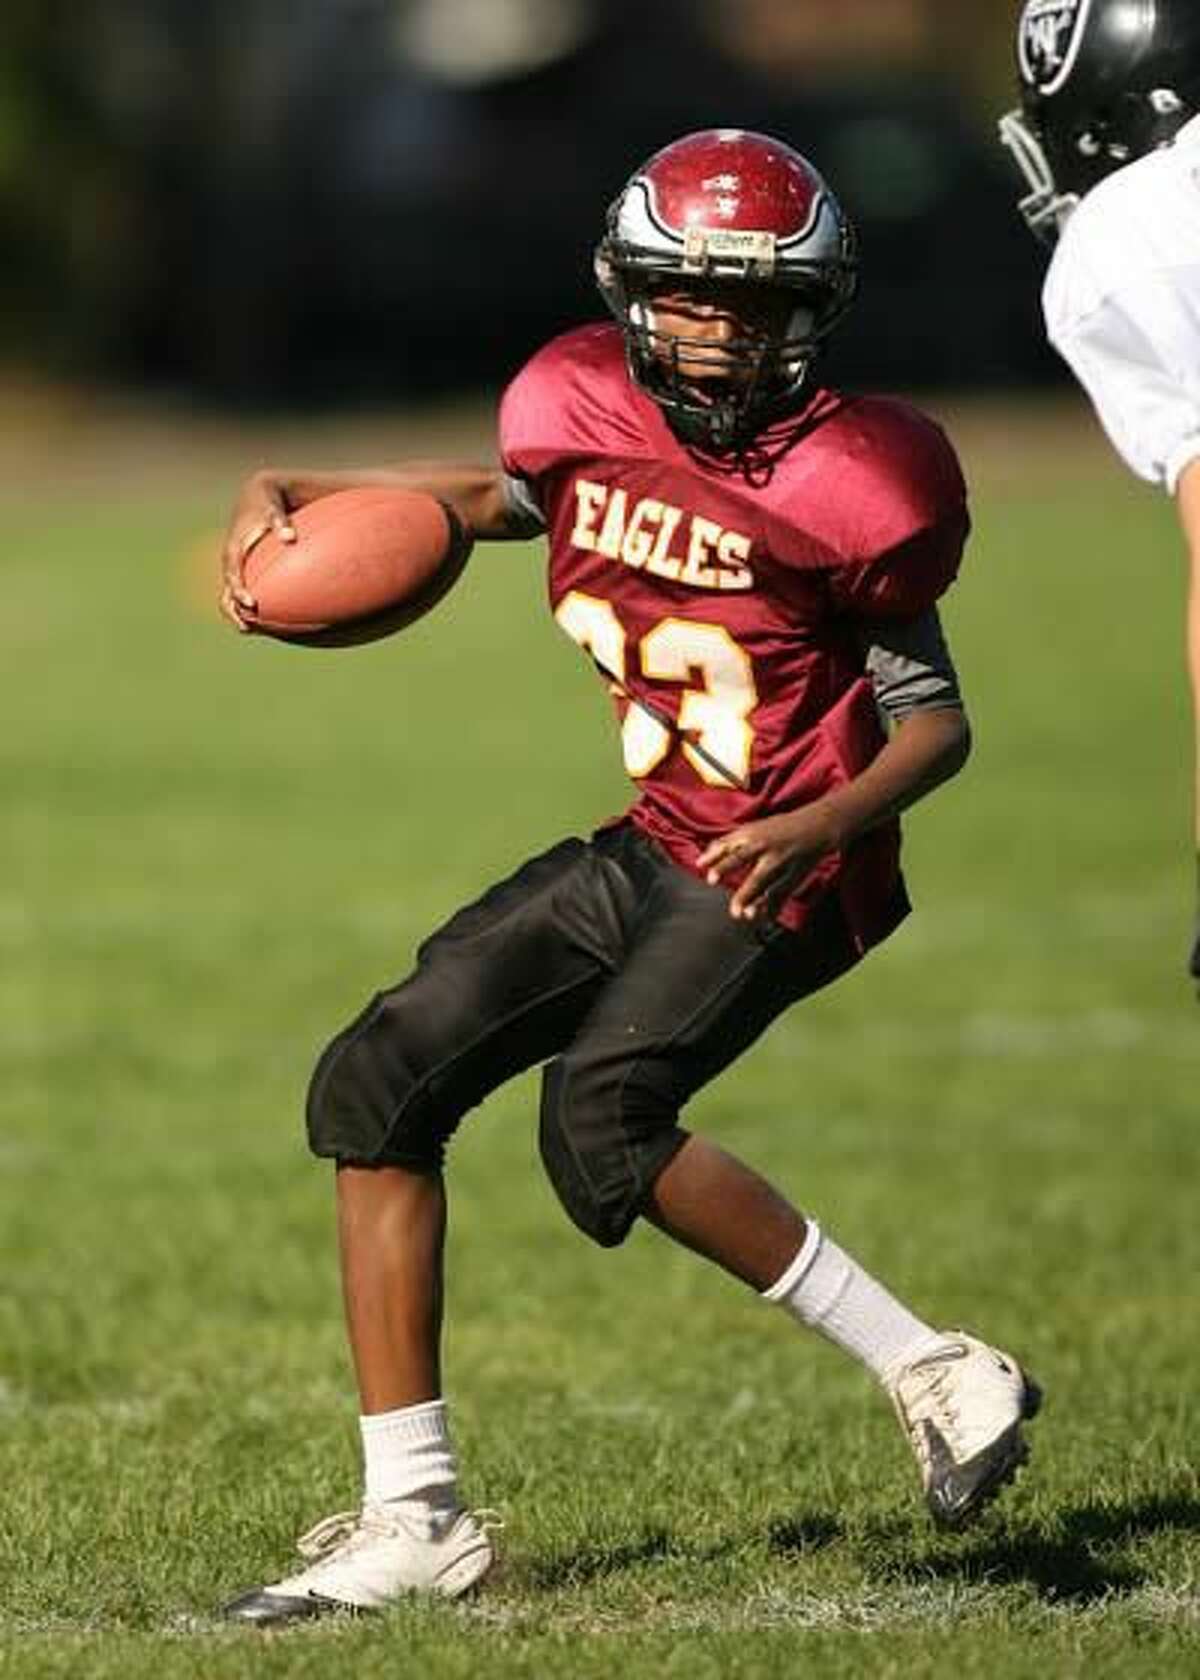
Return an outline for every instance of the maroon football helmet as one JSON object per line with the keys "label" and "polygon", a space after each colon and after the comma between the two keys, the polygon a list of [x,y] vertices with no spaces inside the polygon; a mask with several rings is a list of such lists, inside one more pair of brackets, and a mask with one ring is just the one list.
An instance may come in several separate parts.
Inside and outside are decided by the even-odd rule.
{"label": "maroon football helmet", "polygon": [[[853,302],[857,285],[856,239],[849,220],[815,168],[795,150],[770,137],[734,129],[716,129],[685,136],[655,154],[632,176],[608,211],[606,233],[596,250],[595,269],[600,290],[623,330],[632,375],[660,406],[675,431],[687,442],[721,450],[738,447],[770,420],[797,408],[817,348]],[[655,297],[664,293],[712,294],[745,296],[745,312],[735,306],[739,318],[761,323],[715,352],[711,343],[666,333],[656,323]],[[784,309],[763,310],[762,302],[783,296]],[[695,377],[708,356],[713,377]]]}

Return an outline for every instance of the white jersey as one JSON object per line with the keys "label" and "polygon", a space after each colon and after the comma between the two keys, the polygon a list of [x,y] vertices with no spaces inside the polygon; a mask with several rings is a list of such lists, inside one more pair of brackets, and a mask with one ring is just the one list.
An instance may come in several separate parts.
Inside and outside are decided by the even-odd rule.
{"label": "white jersey", "polygon": [[1200,452],[1200,117],[1182,127],[1174,142],[1118,170],[1088,191],[1067,222],[1046,278],[1043,301],[1048,336],[1088,393],[1113,444],[1134,472],[1174,493],[1181,472]]}

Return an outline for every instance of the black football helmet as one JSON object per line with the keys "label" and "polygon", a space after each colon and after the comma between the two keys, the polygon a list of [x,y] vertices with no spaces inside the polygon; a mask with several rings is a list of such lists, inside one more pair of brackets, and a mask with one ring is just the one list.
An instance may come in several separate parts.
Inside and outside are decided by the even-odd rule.
{"label": "black football helmet", "polygon": [[1200,0],[1025,0],[1017,28],[1017,61],[1021,106],[1001,119],[1000,134],[1032,190],[1019,202],[1022,214],[1037,236],[1052,242],[1082,195],[1110,172],[1171,141],[1181,125],[1200,110]]}

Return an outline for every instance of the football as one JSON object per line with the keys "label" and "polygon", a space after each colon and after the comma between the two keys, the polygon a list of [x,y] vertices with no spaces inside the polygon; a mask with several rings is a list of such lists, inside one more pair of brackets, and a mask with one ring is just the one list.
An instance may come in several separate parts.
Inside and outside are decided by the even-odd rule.
{"label": "football", "polygon": [[471,539],[453,510],[429,493],[407,489],[362,487],[331,493],[296,510],[292,518],[297,540],[288,544],[271,530],[252,547],[243,566],[246,583],[258,606],[251,620],[255,629],[276,639],[310,646],[331,647],[359,645],[391,634],[426,614],[457,580],[471,551]]}

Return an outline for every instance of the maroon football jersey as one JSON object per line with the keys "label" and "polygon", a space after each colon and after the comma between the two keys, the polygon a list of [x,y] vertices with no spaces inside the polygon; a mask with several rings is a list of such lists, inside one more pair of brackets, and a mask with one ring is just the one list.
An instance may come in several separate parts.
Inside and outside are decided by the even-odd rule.
{"label": "maroon football jersey", "polygon": [[[938,426],[903,402],[817,390],[802,414],[770,425],[738,456],[707,455],[677,441],[654,402],[628,376],[619,328],[597,324],[566,333],[536,354],[508,387],[500,409],[501,454],[506,471],[527,483],[548,527],[550,604],[558,623],[612,678],[626,766],[640,792],[628,816],[689,871],[708,842],[739,824],[810,803],[862,772],[886,739],[863,660],[872,618],[916,616],[938,599],[956,573],[968,528],[965,489],[955,454]],[[820,862],[779,910],[780,920],[797,928],[816,898],[835,885],[860,950],[885,937],[905,910],[897,824],[891,822]]]}

